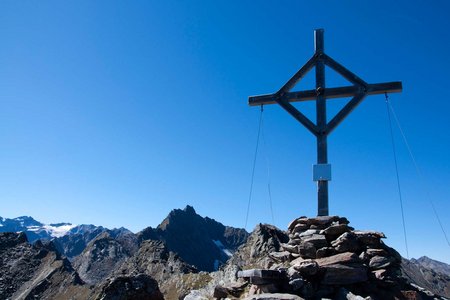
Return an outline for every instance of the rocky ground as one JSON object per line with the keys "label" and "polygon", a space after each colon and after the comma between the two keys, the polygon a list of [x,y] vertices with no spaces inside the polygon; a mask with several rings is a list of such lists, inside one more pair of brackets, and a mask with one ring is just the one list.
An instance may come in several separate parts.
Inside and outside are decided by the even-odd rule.
{"label": "rocky ground", "polygon": [[[212,294],[217,299],[385,299],[446,299],[436,294],[448,296],[442,286],[436,285],[423,288],[413,283],[402,271],[402,258],[395,250],[385,245],[382,239],[386,237],[381,232],[353,230],[346,218],[333,217],[301,218],[295,220],[289,225],[287,234],[272,226],[260,224],[249,238],[248,242],[239,249],[224,269],[213,276],[214,280],[202,289],[190,293],[186,299],[210,299]],[[441,283],[448,287],[450,281],[448,277],[442,279]],[[433,277],[436,281],[439,277]]]}
{"label": "rocky ground", "polygon": [[[347,219],[335,216],[311,218],[301,217],[289,224],[287,232],[270,225],[260,223],[250,235],[241,229],[226,227],[214,220],[198,216],[190,206],[183,210],[175,210],[155,229],[149,228],[135,235],[125,230],[113,231],[103,230],[89,241],[81,253],[70,261],[61,254],[52,242],[30,244],[24,233],[0,233],[0,299],[187,299],[424,299],[444,299],[449,296],[450,277],[444,273],[448,265],[425,259],[408,261],[401,258],[399,254],[383,242],[384,234],[374,231],[360,231],[350,227]],[[208,272],[219,259],[226,260],[232,251],[232,256],[216,271]],[[426,268],[432,264],[435,269]]]}

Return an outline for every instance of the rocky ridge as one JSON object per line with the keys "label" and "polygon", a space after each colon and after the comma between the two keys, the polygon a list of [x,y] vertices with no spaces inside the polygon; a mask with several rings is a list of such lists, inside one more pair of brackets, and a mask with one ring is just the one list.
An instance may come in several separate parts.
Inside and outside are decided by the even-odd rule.
{"label": "rocky ridge", "polygon": [[86,299],[90,293],[89,289],[85,286],[80,278],[67,259],[62,258],[51,243],[44,244],[39,241],[32,245],[28,241],[25,233],[0,233],[0,299],[53,299],[57,294],[59,298],[71,299],[76,295],[78,295],[77,299]]}
{"label": "rocky ridge", "polygon": [[[348,220],[337,216],[311,218],[301,217],[289,224],[287,233],[271,225],[259,224],[249,236],[245,231],[225,226],[211,219],[201,217],[189,206],[182,210],[175,210],[155,229],[149,228],[135,235],[124,230],[102,231],[90,241],[81,253],[70,261],[59,254],[54,242],[42,242],[28,243],[26,234],[10,233],[0,234],[0,299],[153,299],[296,299],[443,299],[435,295],[447,295],[450,279],[445,275],[429,269],[413,260],[402,260],[397,252],[383,243],[383,233],[371,231],[359,231],[349,226]],[[202,261],[211,264],[224,256],[216,256],[214,260],[206,255],[212,246],[221,255],[234,254],[221,266],[219,271],[205,272],[185,260],[194,250],[198,257],[204,255],[209,258]],[[184,234],[188,236],[173,244],[177,236]],[[173,250],[177,247],[185,251],[182,255]],[[197,241],[204,249],[190,244]]]}
{"label": "rocky ridge", "polygon": [[415,264],[427,269],[432,269],[436,272],[445,275],[450,276],[450,265],[447,264],[442,262],[437,261],[425,256],[423,256],[418,259],[411,258],[410,262]]}
{"label": "rocky ridge", "polygon": [[[446,264],[432,260],[428,258],[422,258],[423,261],[425,261],[425,266],[419,261],[414,259],[408,260],[403,258],[401,272],[402,270],[402,276],[411,282],[421,287],[431,291],[436,294],[442,295],[450,299],[450,274],[446,273]],[[429,261],[433,261],[435,268],[431,267],[427,267]]]}
{"label": "rocky ridge", "polygon": [[120,239],[116,239],[107,232],[103,232],[91,241],[89,243],[82,253],[73,259],[73,265],[83,280],[87,283],[93,285],[100,283],[110,276],[113,271],[119,268],[126,259],[132,256],[137,249],[128,249],[121,243]]}
{"label": "rocky ridge", "polygon": [[246,241],[249,234],[243,229],[235,228],[226,226],[208,217],[202,217],[196,213],[193,207],[188,205],[184,210],[178,209],[171,211],[167,218],[163,220],[157,228],[153,228],[149,227],[138,233],[137,237],[140,243],[146,240],[156,240],[163,241],[169,250],[176,253],[187,263],[193,265],[198,269],[202,271],[214,271],[228,260],[236,249]]}

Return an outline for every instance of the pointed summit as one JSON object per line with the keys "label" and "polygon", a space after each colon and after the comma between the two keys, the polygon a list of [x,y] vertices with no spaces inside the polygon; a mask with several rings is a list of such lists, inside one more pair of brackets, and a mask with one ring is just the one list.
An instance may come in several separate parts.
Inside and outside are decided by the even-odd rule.
{"label": "pointed summit", "polygon": [[[213,271],[221,264],[225,263],[228,259],[231,253],[235,251],[238,247],[246,241],[248,233],[243,229],[228,227],[210,218],[198,215],[192,206],[188,205],[183,209],[173,209],[155,230],[149,227],[138,233],[138,239],[141,243],[146,240],[159,240],[164,242],[169,250],[179,254],[184,261],[203,271]],[[198,254],[203,252],[203,256]]]}
{"label": "pointed summit", "polygon": [[188,205],[184,208],[184,210],[185,212],[191,214],[196,214],[196,212],[194,208],[192,206]]}

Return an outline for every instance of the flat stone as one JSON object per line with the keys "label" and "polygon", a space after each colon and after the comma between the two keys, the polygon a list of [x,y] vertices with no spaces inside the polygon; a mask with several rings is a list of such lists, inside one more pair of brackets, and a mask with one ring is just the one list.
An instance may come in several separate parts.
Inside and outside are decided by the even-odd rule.
{"label": "flat stone", "polygon": [[336,254],[336,250],[334,248],[330,247],[325,247],[318,249],[316,252],[316,258],[322,258],[331,256]]}
{"label": "flat stone", "polygon": [[349,252],[345,252],[328,257],[317,259],[316,260],[316,261],[320,267],[323,267],[328,265],[339,264],[350,264],[357,263],[361,262],[359,258],[355,253]]}
{"label": "flat stone", "polygon": [[322,284],[327,285],[344,285],[358,283],[367,281],[368,277],[367,274],[367,270],[364,266],[358,267],[354,267],[338,264],[334,264],[332,265],[328,265],[324,267],[326,270],[325,274],[322,280]]}
{"label": "flat stone", "polygon": [[332,225],[323,230],[320,231],[320,234],[323,234],[330,237],[338,236],[346,232],[350,231],[349,226],[348,228],[347,224],[338,224],[336,225]]}
{"label": "flat stone", "polygon": [[293,268],[301,273],[301,275],[306,277],[315,275],[319,271],[319,267],[318,263],[314,260],[305,260],[303,261],[298,263],[294,265],[293,264]]}
{"label": "flat stone", "polygon": [[269,253],[269,257],[275,260],[275,261],[282,262],[290,261],[291,256],[290,252],[286,251],[281,251],[283,252],[273,252]]}
{"label": "flat stone", "polygon": [[309,224],[314,225],[326,225],[330,224],[335,221],[339,221],[339,217],[337,216],[317,216],[319,217],[311,218],[308,221]]}
{"label": "flat stone", "polygon": [[385,238],[385,237],[384,233],[373,231],[353,231],[353,232],[361,243],[368,246],[379,246],[380,244],[380,239]]}
{"label": "flat stone", "polygon": [[331,242],[331,245],[339,252],[355,252],[359,250],[360,249],[360,245],[357,236],[351,232],[346,232],[341,235],[335,240]]}
{"label": "flat stone", "polygon": [[321,231],[319,230],[313,229],[309,229],[299,234],[299,237],[304,237],[311,236],[315,234],[317,234]]}
{"label": "flat stone", "polygon": [[298,239],[298,233],[294,234],[297,236],[295,237],[290,239],[287,244],[295,246],[299,245],[302,241],[299,237]]}
{"label": "flat stone", "polygon": [[309,236],[304,238],[303,237],[303,242],[308,242],[313,244],[316,249],[318,249],[329,246],[328,245],[328,243],[324,235],[317,234],[313,234]]}
{"label": "flat stone", "polygon": [[299,224],[301,219],[306,219],[305,215],[304,217],[303,215],[302,217],[295,219],[288,224],[288,230],[291,231],[293,230],[295,226]]}
{"label": "flat stone", "polygon": [[289,231],[295,233],[302,232],[308,229],[310,227],[306,224],[302,223],[297,223],[299,224],[296,224],[294,228],[291,230]]}
{"label": "flat stone", "polygon": [[296,295],[283,293],[263,293],[265,294],[253,295],[249,296],[243,299],[246,300],[304,300],[304,298],[302,298]]}
{"label": "flat stone", "polygon": [[314,225],[310,225],[309,229],[310,227],[310,229],[321,230],[325,229],[327,226],[328,225],[320,225],[312,224]]}
{"label": "flat stone", "polygon": [[295,253],[298,254],[298,249],[297,245],[294,245],[283,243],[281,244],[280,245],[280,246],[282,249],[291,253]]}
{"label": "flat stone", "polygon": [[382,249],[374,249],[370,248],[365,251],[369,257],[378,256],[388,256],[388,252],[386,250]]}
{"label": "flat stone", "polygon": [[298,258],[297,258],[291,261],[290,264],[292,266],[293,266],[302,262],[306,260],[307,259],[305,259],[301,257],[300,257]]}
{"label": "flat stone", "polygon": [[369,266],[372,269],[380,269],[385,268],[391,265],[395,260],[394,258],[390,257],[379,256],[375,256],[370,259]]}
{"label": "flat stone", "polygon": [[277,270],[261,269],[250,269],[248,270],[238,271],[237,277],[240,278],[255,278],[274,279],[279,279],[283,278],[284,273]]}

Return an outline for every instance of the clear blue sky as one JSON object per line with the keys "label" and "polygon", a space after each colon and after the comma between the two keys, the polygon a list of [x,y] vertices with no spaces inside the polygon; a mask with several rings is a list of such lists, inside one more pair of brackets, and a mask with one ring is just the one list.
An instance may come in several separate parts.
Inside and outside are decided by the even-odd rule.
{"label": "clear blue sky", "polygon": [[[390,97],[426,181],[418,177],[397,129],[395,131],[410,257],[425,255],[450,263],[450,251],[431,209],[429,198],[434,202],[446,231],[450,231],[449,119],[450,103],[449,77],[450,63],[449,2],[441,1],[251,1],[1,1],[0,9],[0,217],[30,215],[43,222],[91,223],[111,227],[124,226],[134,231],[158,224],[171,209],[193,205],[198,213],[236,227],[244,227],[259,114],[259,109],[247,106],[247,96],[275,92],[313,55],[313,29],[325,28],[325,49],[328,54],[370,83],[402,80],[405,91]],[[330,183],[330,213],[348,217],[355,228],[382,230],[388,237],[386,242],[406,255],[384,96],[370,96],[329,136],[329,160],[333,167],[333,179]],[[272,196],[275,224],[284,230],[294,217],[316,215],[316,187],[311,178],[311,165],[316,162],[315,138],[277,105],[265,108],[266,152],[270,160]],[[260,222],[271,222],[264,155],[262,151],[257,163],[254,190],[249,219],[248,231]],[[328,70],[329,86],[347,84]],[[333,99],[329,109],[330,116],[343,101]],[[300,83],[298,89],[314,87],[309,77]],[[310,103],[299,107],[314,120]]]}

